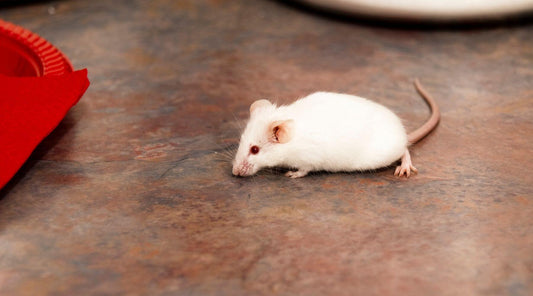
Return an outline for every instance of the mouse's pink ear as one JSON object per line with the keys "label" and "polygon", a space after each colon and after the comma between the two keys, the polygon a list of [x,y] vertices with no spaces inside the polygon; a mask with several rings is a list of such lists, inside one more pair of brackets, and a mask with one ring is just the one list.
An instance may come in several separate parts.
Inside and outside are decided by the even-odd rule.
{"label": "mouse's pink ear", "polygon": [[250,114],[251,114],[256,110],[263,107],[270,106],[271,104],[271,102],[265,99],[260,99],[262,100],[258,100],[251,104],[250,109]]}
{"label": "mouse's pink ear", "polygon": [[292,139],[294,122],[292,119],[288,119],[290,120],[284,120],[271,122],[269,130],[270,130],[272,134],[270,138],[272,142],[283,144],[288,142]]}

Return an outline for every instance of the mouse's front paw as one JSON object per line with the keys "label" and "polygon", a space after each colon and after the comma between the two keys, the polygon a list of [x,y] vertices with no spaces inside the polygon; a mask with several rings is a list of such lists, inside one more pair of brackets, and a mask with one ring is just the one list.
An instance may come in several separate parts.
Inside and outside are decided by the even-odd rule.
{"label": "mouse's front paw", "polygon": [[308,171],[300,170],[296,171],[289,171],[285,174],[287,177],[294,178],[298,178],[306,176],[308,173]]}

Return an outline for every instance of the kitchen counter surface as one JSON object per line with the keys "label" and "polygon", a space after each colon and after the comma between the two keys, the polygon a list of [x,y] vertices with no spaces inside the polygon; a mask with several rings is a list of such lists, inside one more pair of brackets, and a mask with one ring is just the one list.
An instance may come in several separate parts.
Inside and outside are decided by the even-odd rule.
{"label": "kitchen counter surface", "polygon": [[[88,68],[91,87],[58,127],[37,149],[12,181],[0,193],[0,295],[532,295],[533,289],[533,22],[459,28],[404,26],[338,18],[277,1],[258,0],[110,1],[79,0],[75,1],[41,1],[0,7],[0,18],[36,32],[63,51],[77,69]],[[356,94],[382,103],[400,115],[409,131],[414,129],[428,118],[428,109],[411,84],[417,76],[441,106],[442,120],[435,132],[411,148],[413,160],[420,173],[407,180],[393,177],[393,167],[373,172],[331,174],[318,172],[301,179],[287,179],[281,170],[266,170],[249,179],[231,176],[231,160],[252,101],[266,97],[283,104],[318,90]]]}

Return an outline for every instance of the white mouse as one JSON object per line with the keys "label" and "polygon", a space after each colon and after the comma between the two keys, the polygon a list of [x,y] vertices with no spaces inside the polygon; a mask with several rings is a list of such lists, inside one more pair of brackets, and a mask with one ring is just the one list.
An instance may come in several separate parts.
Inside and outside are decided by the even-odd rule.
{"label": "white mouse", "polygon": [[264,167],[286,167],[290,169],[286,175],[292,178],[302,177],[313,171],[346,172],[372,170],[388,166],[401,158],[401,165],[396,168],[394,175],[407,177],[418,171],[412,164],[408,149],[409,145],[415,143],[432,131],[438,123],[440,118],[439,108],[432,98],[415,79],[415,87],[431,108],[432,112],[428,121],[418,129],[408,135],[399,117],[387,108],[375,102],[353,95],[323,92],[317,92],[284,106],[277,106],[266,100],[258,100],[251,104],[249,121],[241,137],[239,146],[233,164],[233,174],[237,176],[251,176]]}

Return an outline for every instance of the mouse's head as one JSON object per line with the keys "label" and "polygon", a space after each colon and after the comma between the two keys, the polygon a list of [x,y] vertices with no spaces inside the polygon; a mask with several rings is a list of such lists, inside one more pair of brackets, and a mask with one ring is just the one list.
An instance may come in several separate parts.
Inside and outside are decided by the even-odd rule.
{"label": "mouse's head", "polygon": [[250,109],[250,119],[241,137],[239,147],[233,162],[233,174],[237,176],[250,176],[254,174],[262,168],[275,166],[280,164],[283,160],[283,151],[282,147],[292,139],[293,123],[293,119],[279,120],[278,108],[267,100],[259,100],[251,104]]}

